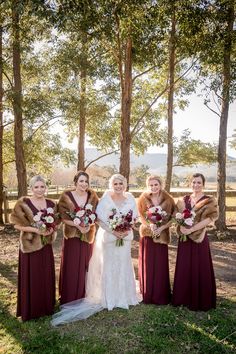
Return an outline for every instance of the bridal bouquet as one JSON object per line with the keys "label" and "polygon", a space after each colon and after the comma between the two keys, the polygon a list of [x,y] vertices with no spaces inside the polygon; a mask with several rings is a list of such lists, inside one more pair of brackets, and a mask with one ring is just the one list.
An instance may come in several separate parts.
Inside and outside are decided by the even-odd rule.
{"label": "bridal bouquet", "polygon": [[[75,208],[75,210],[71,212],[71,211],[66,213],[72,218],[70,219],[72,219],[75,226],[81,225],[80,226],[82,227],[86,227],[95,223],[97,219],[97,215],[96,212],[93,211],[93,206],[90,204],[86,204],[84,207],[80,206]],[[80,238],[83,242],[85,240],[83,234],[81,234]]]}
{"label": "bridal bouquet", "polygon": [[[178,225],[183,226],[186,228],[190,228],[193,226],[194,222],[195,215],[196,215],[194,211],[189,209],[184,209],[182,213],[176,213],[174,220]],[[187,236],[182,234],[179,235],[181,241],[185,242],[187,240]]]}
{"label": "bridal bouquet", "polygon": [[[167,220],[167,215],[166,211],[165,211],[159,206],[151,206],[147,211],[146,215],[146,219],[149,223],[157,225],[159,227],[162,223],[163,221]],[[157,236],[153,236],[154,239]]]}
{"label": "bridal bouquet", "polygon": [[[39,211],[38,211],[36,215],[35,214],[33,218],[34,224],[33,222],[32,226],[38,229],[42,232],[53,230],[54,231],[56,227],[56,220],[57,216],[54,212],[53,208],[49,208],[51,207],[43,209]],[[42,243],[43,245],[47,244],[47,237],[42,235],[41,237]]]}
{"label": "bridal bouquet", "polygon": [[[136,220],[137,219],[133,217],[133,211],[131,210],[129,210],[127,214],[124,214],[114,208],[113,208],[110,215],[109,216],[108,223],[110,227],[112,230],[113,231],[123,232],[131,230],[132,226],[135,224]],[[117,239],[116,242],[116,246],[123,246],[124,244],[124,240],[122,239]]]}

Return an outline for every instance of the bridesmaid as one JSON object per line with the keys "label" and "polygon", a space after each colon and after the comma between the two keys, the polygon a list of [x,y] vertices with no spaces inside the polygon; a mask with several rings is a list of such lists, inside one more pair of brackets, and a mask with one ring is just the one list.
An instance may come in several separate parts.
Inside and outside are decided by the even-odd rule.
{"label": "bridesmaid", "polygon": [[52,245],[56,237],[56,233],[54,230],[55,223],[48,231],[43,231],[37,227],[35,220],[37,220],[36,214],[45,209],[50,207],[50,215],[56,214],[56,204],[51,200],[45,198],[46,186],[45,180],[41,176],[37,175],[32,178],[30,182],[30,186],[32,193],[32,197],[23,197],[18,200],[11,215],[11,221],[16,229],[20,231],[20,249],[19,254],[18,277],[17,312],[17,316],[21,316],[23,321],[25,321],[47,315],[51,315],[54,311],[55,299],[55,278],[54,259]]}
{"label": "bridesmaid", "polygon": [[[169,230],[170,222],[168,222],[175,209],[175,205],[174,200],[166,191],[162,189],[162,182],[159,176],[149,176],[146,181],[147,188],[148,190],[141,194],[138,200],[138,206],[141,222],[140,233],[139,264],[139,272],[140,290],[143,296],[143,302],[149,304],[165,305],[169,303],[171,299],[171,295],[169,275],[168,248],[168,244],[170,241],[170,235]],[[155,206],[160,206],[167,214],[167,220],[160,226],[158,228],[156,224],[148,223],[146,216],[148,209]]]}
{"label": "bridesmaid", "polygon": [[180,232],[187,236],[187,241],[179,241],[178,245],[176,267],[175,272],[173,292],[173,298],[172,302],[174,306],[185,305],[191,310],[198,311],[205,311],[216,307],[216,288],[215,279],[212,261],[206,229],[206,226],[216,220],[218,216],[217,204],[215,198],[204,194],[205,177],[201,173],[197,173],[192,176],[191,186],[193,191],[191,195],[184,196],[183,199],[178,201],[177,206],[180,213],[185,209],[193,210],[196,213],[193,226],[190,228],[180,227]]}
{"label": "bridesmaid", "polygon": [[59,284],[60,304],[62,304],[76,300],[85,297],[85,282],[89,261],[92,254],[92,251],[96,228],[94,224],[87,227],[83,227],[79,225],[75,225],[68,213],[70,212],[74,212],[76,208],[85,206],[90,203],[95,211],[98,201],[97,194],[91,189],[89,187],[89,175],[83,171],[78,171],[74,177],[74,189],[65,191],[61,196],[58,205],[60,215],[64,224],[64,230],[63,228],[64,237],[62,249]]}

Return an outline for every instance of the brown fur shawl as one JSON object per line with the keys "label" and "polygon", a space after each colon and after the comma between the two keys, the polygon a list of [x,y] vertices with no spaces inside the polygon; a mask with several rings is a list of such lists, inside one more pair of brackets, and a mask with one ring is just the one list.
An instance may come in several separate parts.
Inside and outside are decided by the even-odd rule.
{"label": "brown fur shawl", "polygon": [[[154,205],[153,204],[151,198],[151,193],[147,192],[143,192],[145,193],[142,193],[138,200],[138,208],[141,221],[140,232],[141,237],[147,236],[152,237],[152,232],[148,222],[147,223],[146,217],[146,213],[149,208]],[[175,209],[175,204],[174,200],[171,195],[166,192],[167,191],[162,190],[160,196],[160,202],[159,206],[167,213],[168,217],[166,223],[169,221]],[[170,243],[170,235],[169,228],[167,228],[161,232],[160,237],[156,238],[152,238],[154,242],[166,244]]]}
{"label": "brown fur shawl", "polygon": [[[21,226],[31,226],[34,222],[33,218],[34,216],[32,211],[26,202],[27,197],[21,197],[16,203],[10,216],[10,220],[13,224]],[[43,244],[41,240],[41,236],[35,233],[20,231],[20,248],[23,253],[29,253],[37,251],[43,248]],[[51,244],[55,241],[56,237],[56,231],[48,237],[47,235],[47,243]],[[54,213],[57,214],[57,206],[55,202],[47,198],[46,200],[50,202],[50,207],[54,208]]]}
{"label": "brown fur shawl", "polygon": [[[213,196],[205,196],[207,197],[203,199],[196,203],[194,207],[192,209],[196,214],[194,220],[194,225],[207,218],[210,218],[213,223],[218,217],[218,208],[216,200]],[[206,232],[206,228],[204,227],[205,228],[195,231],[187,236],[189,237],[188,238],[197,243],[199,243],[203,241]],[[184,200],[178,200],[177,205],[179,212],[181,212],[186,208]],[[177,233],[179,233],[179,231],[180,227],[178,225],[177,229]]]}
{"label": "brown fur shawl", "polygon": [[[70,216],[66,213],[68,212],[72,212],[75,210],[75,206],[73,202],[70,198],[68,194],[68,192],[72,192],[74,189],[70,190],[68,190],[63,193],[60,198],[58,203],[58,207],[61,218],[67,220],[72,220]],[[64,237],[67,239],[75,237],[80,237],[79,231],[76,227],[68,225],[64,223],[63,228]],[[92,189],[88,189],[88,199],[87,203],[92,205],[93,206],[93,210],[95,210],[98,202],[98,197],[96,193]],[[86,235],[85,233],[84,241],[88,242],[89,243],[93,243],[94,241],[96,230],[96,226],[92,224],[89,231]]]}

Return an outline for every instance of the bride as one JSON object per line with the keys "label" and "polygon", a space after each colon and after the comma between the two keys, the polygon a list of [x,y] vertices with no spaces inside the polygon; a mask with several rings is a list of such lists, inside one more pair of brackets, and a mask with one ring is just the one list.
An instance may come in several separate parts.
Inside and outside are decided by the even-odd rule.
{"label": "bride", "polygon": [[132,211],[134,218],[138,216],[135,200],[131,193],[125,192],[127,185],[126,178],[119,174],[114,174],[109,181],[109,189],[105,192],[98,205],[96,210],[98,217],[99,228],[97,234],[93,252],[89,265],[86,286],[86,295],[84,299],[77,300],[63,305],[60,311],[54,315],[51,323],[53,326],[78,320],[84,319],[99,311],[106,309],[111,310],[116,307],[128,309],[130,305],[138,305],[138,296],[136,292],[136,288],[134,272],[131,256],[131,242],[133,238],[133,231],[113,231],[109,222],[109,216],[116,211],[124,215]]}

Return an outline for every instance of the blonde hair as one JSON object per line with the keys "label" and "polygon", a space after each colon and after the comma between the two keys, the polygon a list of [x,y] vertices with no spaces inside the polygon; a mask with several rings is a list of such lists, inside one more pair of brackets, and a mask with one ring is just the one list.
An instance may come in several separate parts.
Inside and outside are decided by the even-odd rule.
{"label": "blonde hair", "polygon": [[147,177],[146,182],[146,186],[148,187],[149,182],[152,180],[157,180],[159,183],[162,189],[162,187],[163,183],[161,178],[159,176],[155,175],[151,175]]}
{"label": "blonde hair", "polygon": [[46,187],[46,181],[42,176],[38,175],[37,175],[33,177],[32,177],[29,182],[29,186],[32,190],[32,188],[35,184],[35,183],[39,181],[42,182]]}
{"label": "blonde hair", "polygon": [[127,180],[123,175],[119,174],[114,174],[114,176],[113,174],[109,180],[109,189],[112,189],[113,187],[114,180],[118,179],[119,181],[123,182],[124,187],[125,191],[127,187]]}

